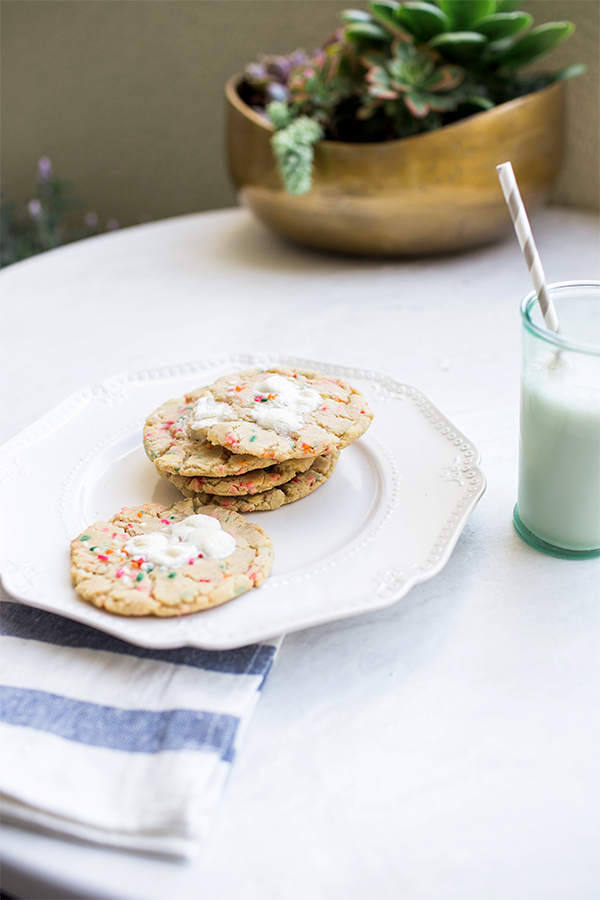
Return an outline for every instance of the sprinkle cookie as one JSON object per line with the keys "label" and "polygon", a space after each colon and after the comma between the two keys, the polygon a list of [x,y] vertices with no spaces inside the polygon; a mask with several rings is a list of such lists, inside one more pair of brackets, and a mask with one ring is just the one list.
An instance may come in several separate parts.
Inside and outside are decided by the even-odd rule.
{"label": "sprinkle cookie", "polygon": [[163,475],[222,477],[241,474],[287,460],[315,457],[344,448],[361,436],[371,423],[372,414],[362,394],[345,381],[328,377],[322,373],[285,366],[274,366],[267,369],[253,369],[220,378],[210,386],[197,389],[181,398],[168,401],[148,417],[144,431],[145,452]]}
{"label": "sprinkle cookie", "polygon": [[288,459],[317,456],[344,448],[361,436],[370,425],[372,414],[362,394],[345,381],[318,372],[284,366],[274,366],[267,369],[257,368],[222,377],[200,392],[185,420],[184,429],[188,436],[225,448],[235,454],[251,454],[280,462]]}
{"label": "sprinkle cookie", "polygon": [[188,498],[167,507],[157,504],[147,504],[140,507],[124,508],[107,522],[96,522],[71,542],[71,573],[76,592],[84,600],[109,612],[125,616],[179,616],[217,606],[263,583],[273,564],[273,547],[271,539],[262,529],[234,511],[213,506],[204,506]]}
{"label": "sprinkle cookie", "polygon": [[[174,484],[187,490],[186,496],[195,496],[200,494],[224,496],[231,496],[252,495],[271,490],[289,481],[293,478],[309,469],[316,460],[311,457],[300,459],[290,460],[261,469],[254,470],[241,475],[233,475],[220,478],[212,478],[201,476],[190,477],[181,475],[177,476],[171,475],[167,476]],[[216,496],[214,502],[219,502]],[[158,473],[162,474],[158,468]]]}
{"label": "sprinkle cookie", "polygon": [[173,482],[185,496],[194,498],[199,504],[210,503],[217,504],[221,507],[239,512],[252,512],[274,510],[281,506],[303,498],[321,486],[332,474],[337,463],[338,453],[317,457],[306,472],[297,475],[279,486],[263,492],[252,494],[233,496],[217,496],[201,492],[194,492],[189,486],[193,479],[186,480],[180,476],[167,476]]}
{"label": "sprinkle cookie", "polygon": [[249,454],[234,454],[225,448],[212,445],[207,440],[190,437],[185,427],[197,399],[206,388],[202,388],[181,398],[169,400],[148,417],[144,426],[143,443],[146,454],[150,460],[154,462],[161,475],[176,474],[189,477],[224,477],[241,474],[273,465],[273,459],[257,457]]}

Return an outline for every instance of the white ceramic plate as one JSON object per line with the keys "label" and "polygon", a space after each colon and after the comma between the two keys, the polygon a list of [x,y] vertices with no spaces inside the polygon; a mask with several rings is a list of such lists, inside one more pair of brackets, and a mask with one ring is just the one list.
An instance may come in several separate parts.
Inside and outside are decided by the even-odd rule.
{"label": "white ceramic plate", "polygon": [[[84,623],[138,645],[160,648],[190,646],[226,650],[318,624],[386,607],[400,599],[415,584],[435,576],[447,562],[467,520],[486,487],[476,448],[420,391],[377,372],[346,368],[279,355],[238,355],[175,367],[120,375],[76,393],[0,449],[0,572],[5,589],[22,602]],[[249,514],[274,539],[275,563],[266,584],[218,608],[174,619],[125,619],[88,606],[77,598],[70,584],[69,541],[94,521],[110,517],[123,506],[159,501],[166,504],[182,498],[172,484],[159,478],[140,445],[144,417],[166,400],[234,371],[274,362],[316,369],[348,380],[363,392],[375,414],[372,425],[360,440],[343,451],[333,476],[310,496],[274,511]]]}

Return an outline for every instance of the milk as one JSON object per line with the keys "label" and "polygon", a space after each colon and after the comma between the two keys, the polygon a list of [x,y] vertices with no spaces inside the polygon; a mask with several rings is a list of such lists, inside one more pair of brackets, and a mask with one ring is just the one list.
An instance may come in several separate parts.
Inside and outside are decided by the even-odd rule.
{"label": "milk", "polygon": [[520,454],[518,499],[514,517],[515,526],[523,538],[538,549],[569,558],[584,558],[600,555],[600,281],[572,281],[547,286],[558,317],[558,331],[549,328],[541,312],[535,290],[521,302],[522,336]]}
{"label": "milk", "polygon": [[600,385],[597,381],[598,371],[597,360],[580,356],[574,360],[571,354],[558,351],[552,358],[537,366],[533,365],[523,373],[521,389],[521,433],[519,471],[518,513],[526,527],[545,542],[560,548],[577,551],[592,550],[600,547]]}

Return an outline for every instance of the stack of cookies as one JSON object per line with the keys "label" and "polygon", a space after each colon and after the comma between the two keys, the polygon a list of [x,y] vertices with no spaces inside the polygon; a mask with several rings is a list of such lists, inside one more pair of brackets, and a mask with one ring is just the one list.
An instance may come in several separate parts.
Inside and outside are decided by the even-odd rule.
{"label": "stack of cookies", "polygon": [[197,505],[214,505],[238,512],[272,510],[306,496],[326,481],[334,471],[340,451],[361,436],[370,425],[372,414],[362,394],[345,381],[314,371],[283,366],[274,366],[266,369],[256,368],[222,377],[212,384],[165,403],[147,418],[144,430],[144,448],[160,475],[175,484],[184,496],[193,499]]}
{"label": "stack of cookies", "polygon": [[80,599],[108,612],[126,616],[179,616],[220,605],[262,584],[273,565],[273,542],[267,533],[239,513],[274,509],[308,495],[331,476],[341,450],[362,435],[373,417],[362,395],[346,382],[314,371],[278,366],[235,373],[163,405],[146,419],[143,447],[160,475],[174,483],[186,498],[167,507],[155,503],[123,509],[107,521],[96,522],[71,542],[73,584]]}

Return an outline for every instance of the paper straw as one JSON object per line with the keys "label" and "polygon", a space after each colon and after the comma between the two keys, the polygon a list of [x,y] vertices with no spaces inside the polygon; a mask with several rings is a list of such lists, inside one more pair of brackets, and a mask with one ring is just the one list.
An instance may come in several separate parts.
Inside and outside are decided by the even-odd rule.
{"label": "paper straw", "polygon": [[526,211],[520,193],[511,163],[506,162],[495,167],[513,223],[519,244],[523,253],[538,299],[546,327],[551,331],[558,332],[559,326],[557,314],[549,293],[545,276]]}

